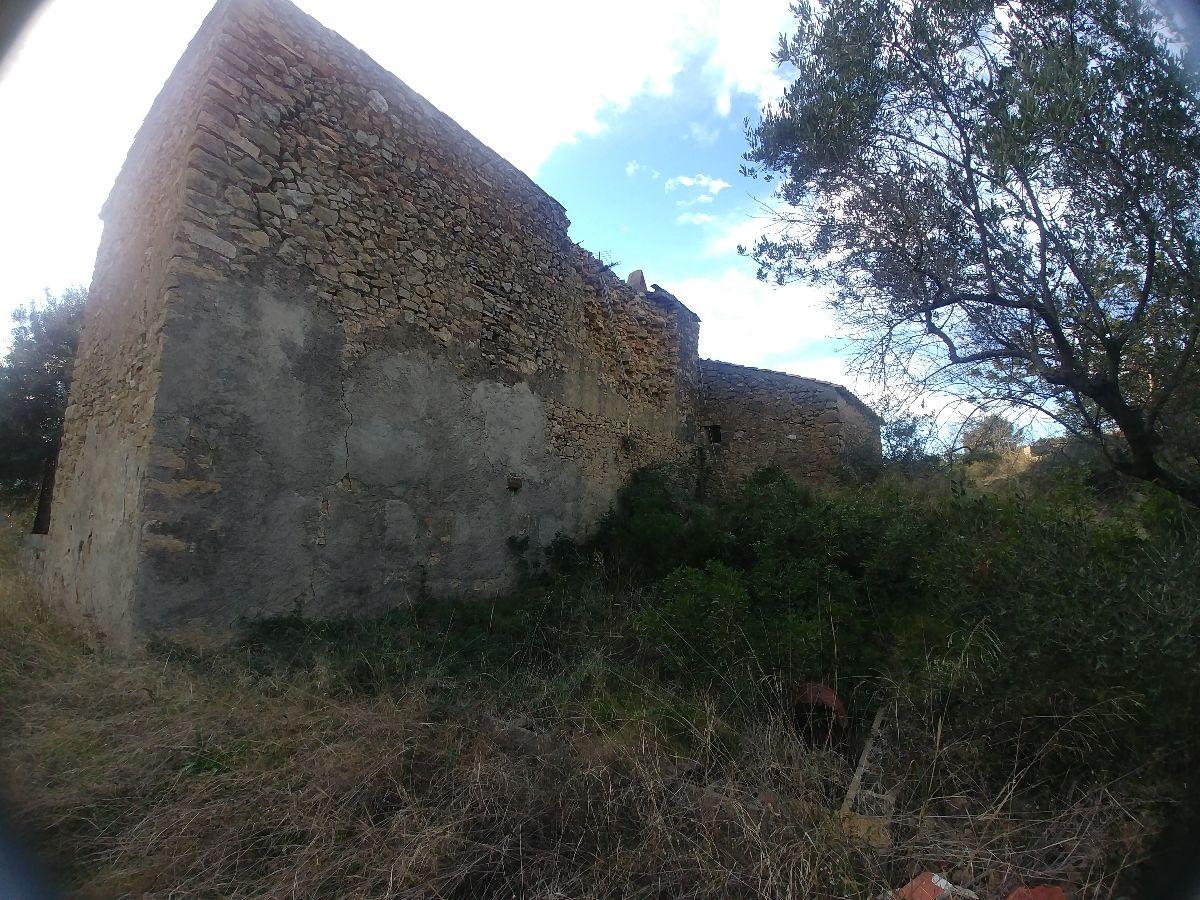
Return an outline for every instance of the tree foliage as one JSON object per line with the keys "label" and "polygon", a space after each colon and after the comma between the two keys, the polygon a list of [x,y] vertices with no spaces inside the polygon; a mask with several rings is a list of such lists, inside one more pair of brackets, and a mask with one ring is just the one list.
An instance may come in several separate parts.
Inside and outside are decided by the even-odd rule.
{"label": "tree foliage", "polygon": [[68,288],[59,298],[46,293],[45,299],[18,308],[13,314],[15,324],[8,353],[0,367],[0,486],[7,490],[27,491],[40,483],[46,465],[56,453],[63,422],[74,357],[82,325],[82,315],[87,293],[83,288]]}
{"label": "tree foliage", "polygon": [[964,449],[970,454],[1002,453],[1013,450],[1021,444],[1021,435],[1013,423],[1002,415],[997,413],[990,413],[966,424],[962,432],[961,442]]}
{"label": "tree foliage", "polygon": [[795,34],[782,36],[777,61],[794,65],[797,75],[782,99],[749,128],[748,174],[780,179],[779,227],[752,248],[763,278],[810,280],[833,288],[833,304],[861,347],[858,362],[875,376],[978,401],[1037,410],[1096,443],[1118,469],[1200,503],[1200,377],[1195,356],[1200,317],[1200,103],[1184,37],[1168,17],[1140,0],[831,0],[819,8],[801,2]]}

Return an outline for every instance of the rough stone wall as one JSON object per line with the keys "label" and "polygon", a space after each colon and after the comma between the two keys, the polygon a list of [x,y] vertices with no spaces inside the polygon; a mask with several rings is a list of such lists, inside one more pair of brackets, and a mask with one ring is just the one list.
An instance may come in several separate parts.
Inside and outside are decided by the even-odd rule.
{"label": "rough stone wall", "polygon": [[881,436],[880,432],[882,420],[874,411],[843,386],[833,385],[838,401],[838,408],[842,425],[842,451],[852,466],[859,465],[872,460],[878,461],[882,454]]}
{"label": "rough stone wall", "polygon": [[722,426],[719,458],[731,478],[773,462],[804,479],[828,474],[847,441],[879,439],[871,413],[843,389],[810,380],[708,361],[697,360],[698,319],[671,295],[629,287],[569,239],[563,208],[523,175],[362,53],[284,0],[220,0],[152,108],[104,210],[105,228],[76,368],[43,563],[51,595],[77,618],[123,642],[161,630],[229,630],[242,619],[294,612],[323,616],[382,610],[419,594],[494,593],[512,582],[520,555],[537,556],[552,539],[585,535],[634,468],[691,455],[703,423]]}
{"label": "rough stone wall", "polygon": [[836,477],[842,465],[844,452],[859,448],[878,454],[879,430],[875,414],[842,387],[817,380],[711,360],[702,360],[699,410],[697,419],[714,473],[722,481],[735,481],[764,466],[777,465],[800,481],[826,480]]}
{"label": "rough stone wall", "polygon": [[124,641],[133,634],[132,607],[133,575],[140,553],[142,499],[150,452],[151,415],[159,377],[166,301],[174,264],[174,236],[184,195],[185,159],[201,102],[198,90],[213,60],[213,34],[202,32],[181,60],[167,86],[152,107],[102,213],[105,223],[75,364],[54,493],[54,521],[39,562],[49,592],[73,617]]}
{"label": "rough stone wall", "polygon": [[[564,210],[524,176],[356,49],[283,0],[222,0],[211,14],[144,125],[110,202],[54,505],[48,566],[57,593],[97,597],[96,626],[120,638],[164,628],[228,628],[241,618],[300,610],[325,615],[385,608],[416,593],[495,591],[517,571],[512,547],[535,552],[560,534],[578,537],[607,507],[616,488],[634,467],[687,454],[693,444],[697,320],[679,302],[634,292],[568,239]],[[111,573],[82,579],[69,547],[94,541],[106,521],[120,533],[118,552],[104,551]],[[117,417],[128,433],[88,450],[78,448]],[[122,354],[103,364],[101,347],[122,346]],[[103,406],[113,396],[124,406],[110,414]]]}

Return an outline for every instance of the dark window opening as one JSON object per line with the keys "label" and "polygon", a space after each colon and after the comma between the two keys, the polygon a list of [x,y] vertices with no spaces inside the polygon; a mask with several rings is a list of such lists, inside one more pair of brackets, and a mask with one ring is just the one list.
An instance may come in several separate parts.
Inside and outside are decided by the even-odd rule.
{"label": "dark window opening", "polygon": [[721,426],[717,424],[713,424],[704,426],[705,433],[709,444],[720,444],[722,441],[721,430]]}
{"label": "dark window opening", "polygon": [[48,534],[50,525],[51,507],[56,470],[57,458],[57,446],[55,452],[45,463],[42,479],[38,495],[36,512],[31,534]]}

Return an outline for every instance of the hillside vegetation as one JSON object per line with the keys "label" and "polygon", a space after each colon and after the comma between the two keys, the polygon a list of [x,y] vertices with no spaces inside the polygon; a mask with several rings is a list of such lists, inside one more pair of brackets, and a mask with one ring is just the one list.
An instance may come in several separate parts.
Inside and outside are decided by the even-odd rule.
{"label": "hillside vegetation", "polygon": [[[1195,791],[1200,558],[1195,518],[1176,499],[1126,495],[1101,501],[1082,476],[981,478],[960,468],[954,478],[884,479],[869,486],[811,491],[765,469],[723,499],[697,500],[697,485],[668,470],[640,472],[589,545],[556,545],[551,566],[529,571],[521,588],[496,601],[423,599],[375,620],[311,622],[296,618],[248,624],[236,645],[216,649],[160,643],[128,657],[89,644],[43,610],[7,558],[0,602],[1,763],[14,816],[63,886],[78,896],[871,897],[930,868],[990,898],[1020,883],[1070,883],[1084,896],[1135,895],[1154,839]],[[869,723],[882,705],[895,757],[885,779],[899,790],[887,845],[838,818]],[[800,684],[828,682],[848,701],[848,731],[815,742],[796,708]]]}

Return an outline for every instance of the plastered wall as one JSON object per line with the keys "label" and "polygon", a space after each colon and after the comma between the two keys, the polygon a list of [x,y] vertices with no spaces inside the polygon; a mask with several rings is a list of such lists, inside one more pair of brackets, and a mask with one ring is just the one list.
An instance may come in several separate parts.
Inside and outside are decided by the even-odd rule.
{"label": "plastered wall", "polygon": [[847,440],[879,438],[871,412],[837,386],[697,359],[698,318],[670,294],[630,287],[569,239],[564,209],[530,180],[362,53],[284,0],[221,0],[203,25],[147,117],[103,213],[105,226],[69,405],[50,526],[41,562],[51,597],[87,626],[124,643],[157,632],[228,632],[244,620],[295,612],[315,616],[373,613],[423,594],[490,594],[504,589],[554,538],[586,536],[635,467],[690,459],[709,424],[721,425],[723,470],[732,478],[773,462],[806,479],[830,474]]}
{"label": "plastered wall", "polygon": [[533,554],[558,535],[579,536],[596,520],[633,467],[684,456],[693,442],[697,320],[681,303],[636,292],[569,240],[564,210],[518,171],[345,41],[281,0],[225,0],[210,15],[140,133],[105,213],[105,234],[68,421],[62,474],[56,491],[47,566],[56,596],[90,597],[93,625],[118,637],[164,629],[233,627],[239,619],[299,611],[321,615],[381,609],[421,592],[493,592],[513,580],[517,549]]}

